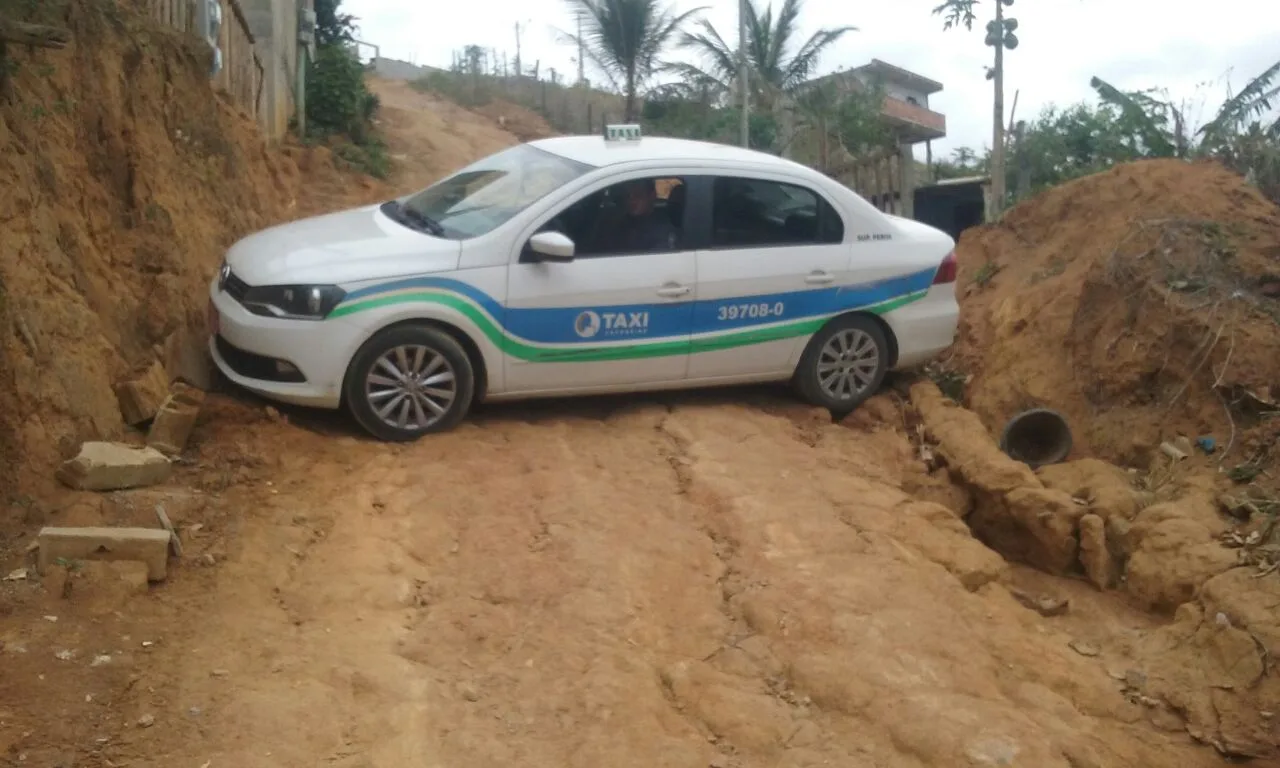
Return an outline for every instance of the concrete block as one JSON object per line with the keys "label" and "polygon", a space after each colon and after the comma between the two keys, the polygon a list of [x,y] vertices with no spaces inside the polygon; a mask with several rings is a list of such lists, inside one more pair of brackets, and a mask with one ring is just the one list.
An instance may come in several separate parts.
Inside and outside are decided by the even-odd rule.
{"label": "concrete block", "polygon": [[57,473],[57,478],[70,488],[99,491],[124,489],[154,484],[164,481],[169,475],[171,468],[170,459],[151,447],[137,448],[125,444],[102,442],[87,442],[82,445],[79,455],[63,464]]}
{"label": "concrete block", "polygon": [[181,329],[173,333],[165,340],[162,352],[169,381],[183,381],[202,390],[210,390],[213,380],[212,360],[209,356],[206,335],[187,329]]}
{"label": "concrete block", "polygon": [[39,544],[37,567],[42,575],[61,559],[74,560],[138,561],[146,564],[148,580],[159,581],[166,577],[171,533],[162,529],[140,528],[66,528],[46,527],[41,530],[37,539]]}
{"label": "concrete block", "polygon": [[169,378],[163,365],[157,361],[147,368],[137,371],[128,379],[117,384],[114,389],[123,419],[127,424],[136,425],[152,419],[169,393]]}
{"label": "concrete block", "polygon": [[175,382],[173,391],[158,411],[148,433],[147,445],[170,457],[179,455],[184,448],[198,418],[205,394],[200,390]]}

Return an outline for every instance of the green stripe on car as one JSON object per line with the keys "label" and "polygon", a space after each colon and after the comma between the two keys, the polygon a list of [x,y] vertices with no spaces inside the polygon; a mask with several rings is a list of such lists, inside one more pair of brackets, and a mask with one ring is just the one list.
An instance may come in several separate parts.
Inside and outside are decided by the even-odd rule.
{"label": "green stripe on car", "polygon": [[[814,334],[834,315],[809,318],[759,328],[696,336],[691,339],[668,340],[608,345],[559,347],[530,344],[509,336],[484,312],[473,303],[458,294],[436,291],[398,293],[340,306],[329,315],[332,319],[382,307],[415,302],[435,303],[453,309],[471,320],[492,343],[508,355],[529,362],[589,362],[637,359],[722,350]],[[848,310],[883,314],[920,299],[928,293],[926,289],[872,305]]]}

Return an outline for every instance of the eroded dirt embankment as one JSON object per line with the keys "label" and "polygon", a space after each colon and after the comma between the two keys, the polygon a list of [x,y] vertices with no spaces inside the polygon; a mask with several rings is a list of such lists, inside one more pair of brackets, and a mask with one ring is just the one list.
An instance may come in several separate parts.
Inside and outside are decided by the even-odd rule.
{"label": "eroded dirt embankment", "polygon": [[[1167,723],[1185,722],[1188,733],[1231,757],[1276,757],[1279,744],[1272,718],[1280,707],[1280,683],[1269,670],[1273,649],[1280,648],[1280,622],[1269,607],[1280,605],[1280,582],[1275,564],[1280,558],[1273,511],[1243,511],[1215,477],[1192,474],[1157,488],[1140,489],[1141,477],[1092,458],[1049,466],[1034,472],[1000,452],[974,413],[945,398],[934,384],[920,381],[910,389],[927,441],[923,449],[944,475],[970,491],[970,505],[961,513],[978,538],[1010,559],[1051,573],[1082,576],[1101,590],[1120,590],[1134,606],[1173,618],[1171,622],[1150,633],[1126,639],[1123,644],[1144,671],[1132,679],[1120,670],[1131,695]],[[1178,472],[1177,460],[1166,456],[1169,471]]]}

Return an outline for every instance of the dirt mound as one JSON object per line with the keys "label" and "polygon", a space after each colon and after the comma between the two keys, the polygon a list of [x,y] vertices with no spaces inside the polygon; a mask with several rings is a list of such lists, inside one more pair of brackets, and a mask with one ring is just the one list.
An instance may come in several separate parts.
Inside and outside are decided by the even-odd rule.
{"label": "dirt mound", "polygon": [[1266,416],[1280,394],[1280,210],[1237,176],[1215,164],[1162,160],[1129,164],[1055,188],[1011,210],[1001,223],[967,232],[958,245],[962,291],[961,336],[953,363],[971,378],[964,393],[967,402],[996,434],[1018,410],[1047,405],[1066,414],[1075,434],[1076,453],[1143,467],[1163,439],[1211,437],[1225,467],[1262,465],[1280,430],[1280,420]]}
{"label": "dirt mound", "polygon": [[392,151],[392,158],[397,165],[391,176],[392,183],[406,190],[428,184],[471,161],[521,141],[551,135],[552,131],[539,117],[519,107],[493,104],[476,111],[468,110],[437,95],[420,91],[405,82],[371,77],[367,79],[371,90],[379,97],[381,104],[378,121]]}
{"label": "dirt mound", "polygon": [[124,430],[112,384],[135,368],[153,362],[174,336],[203,326],[207,284],[226,247],[246,232],[307,211],[298,202],[302,175],[288,154],[270,151],[247,118],[209,93],[207,52],[193,39],[130,14],[113,3],[74,0],[66,5],[64,21],[74,40],[66,51],[9,51],[15,65],[11,98],[0,110],[0,173],[9,182],[0,189],[0,208],[7,216],[0,233],[3,329],[0,392],[8,445],[32,471],[15,480],[18,492],[35,492],[48,483],[46,469],[90,437],[118,437]]}

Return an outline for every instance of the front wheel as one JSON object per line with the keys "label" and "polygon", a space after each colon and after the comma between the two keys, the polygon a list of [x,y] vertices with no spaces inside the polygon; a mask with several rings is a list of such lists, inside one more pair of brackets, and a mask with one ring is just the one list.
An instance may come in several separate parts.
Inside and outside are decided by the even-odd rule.
{"label": "front wheel", "polygon": [[369,434],[386,441],[407,442],[431,433],[446,431],[458,425],[469,409],[474,389],[474,372],[469,358],[457,341],[442,331],[427,326],[402,326],[381,331],[364,344],[353,358],[345,384],[345,395],[351,415]]}
{"label": "front wheel", "polygon": [[876,392],[885,377],[889,361],[888,343],[879,324],[870,317],[854,315],[836,319],[815,334],[802,356],[795,373],[794,383],[800,394],[811,403],[841,414],[850,412]]}

